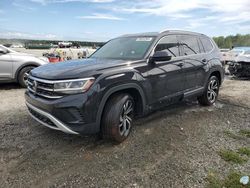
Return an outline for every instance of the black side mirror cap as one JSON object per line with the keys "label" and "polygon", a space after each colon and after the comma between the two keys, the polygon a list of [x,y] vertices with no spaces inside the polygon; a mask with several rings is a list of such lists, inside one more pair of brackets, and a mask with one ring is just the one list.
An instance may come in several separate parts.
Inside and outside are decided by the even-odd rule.
{"label": "black side mirror cap", "polygon": [[168,61],[171,60],[172,56],[171,55],[170,56],[168,52],[164,51],[156,51],[150,59],[150,62],[164,61]]}

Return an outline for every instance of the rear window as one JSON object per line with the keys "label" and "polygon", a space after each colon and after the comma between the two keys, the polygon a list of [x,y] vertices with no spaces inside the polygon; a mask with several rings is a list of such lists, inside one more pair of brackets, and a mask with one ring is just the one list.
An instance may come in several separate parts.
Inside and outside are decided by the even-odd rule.
{"label": "rear window", "polygon": [[201,38],[202,45],[203,45],[205,53],[206,52],[210,52],[213,48],[213,46],[210,39],[208,38]]}
{"label": "rear window", "polygon": [[200,50],[197,37],[189,35],[180,35],[179,38],[180,44],[182,48],[182,55],[191,55],[200,53]]}

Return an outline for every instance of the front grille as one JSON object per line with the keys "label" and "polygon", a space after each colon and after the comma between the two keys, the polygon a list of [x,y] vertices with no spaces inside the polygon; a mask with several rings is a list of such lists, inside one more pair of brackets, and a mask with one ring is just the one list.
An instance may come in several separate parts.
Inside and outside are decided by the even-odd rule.
{"label": "front grille", "polygon": [[45,116],[38,113],[29,107],[28,108],[29,112],[35,117],[41,121],[45,123],[50,126],[55,127],[57,126],[50,120],[50,119]]}
{"label": "front grille", "polygon": [[28,91],[34,95],[36,95],[44,98],[53,99],[61,98],[62,96],[59,95],[54,92],[54,84],[50,81],[40,79],[30,76],[29,75],[28,82]]}

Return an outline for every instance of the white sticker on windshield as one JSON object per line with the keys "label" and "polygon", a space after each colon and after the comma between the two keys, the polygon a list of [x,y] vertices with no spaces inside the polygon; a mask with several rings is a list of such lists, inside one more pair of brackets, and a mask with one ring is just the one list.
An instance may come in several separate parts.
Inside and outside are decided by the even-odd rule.
{"label": "white sticker on windshield", "polygon": [[152,40],[152,37],[139,37],[141,38],[137,38],[136,41],[140,41],[147,42]]}

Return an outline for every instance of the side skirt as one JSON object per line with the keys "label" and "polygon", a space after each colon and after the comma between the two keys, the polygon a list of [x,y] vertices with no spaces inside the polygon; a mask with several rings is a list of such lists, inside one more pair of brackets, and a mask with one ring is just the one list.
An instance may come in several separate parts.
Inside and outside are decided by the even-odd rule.
{"label": "side skirt", "polygon": [[204,91],[204,87],[199,87],[201,88],[197,88],[193,90],[185,92],[184,95],[184,99],[196,96],[202,95],[202,94]]}

